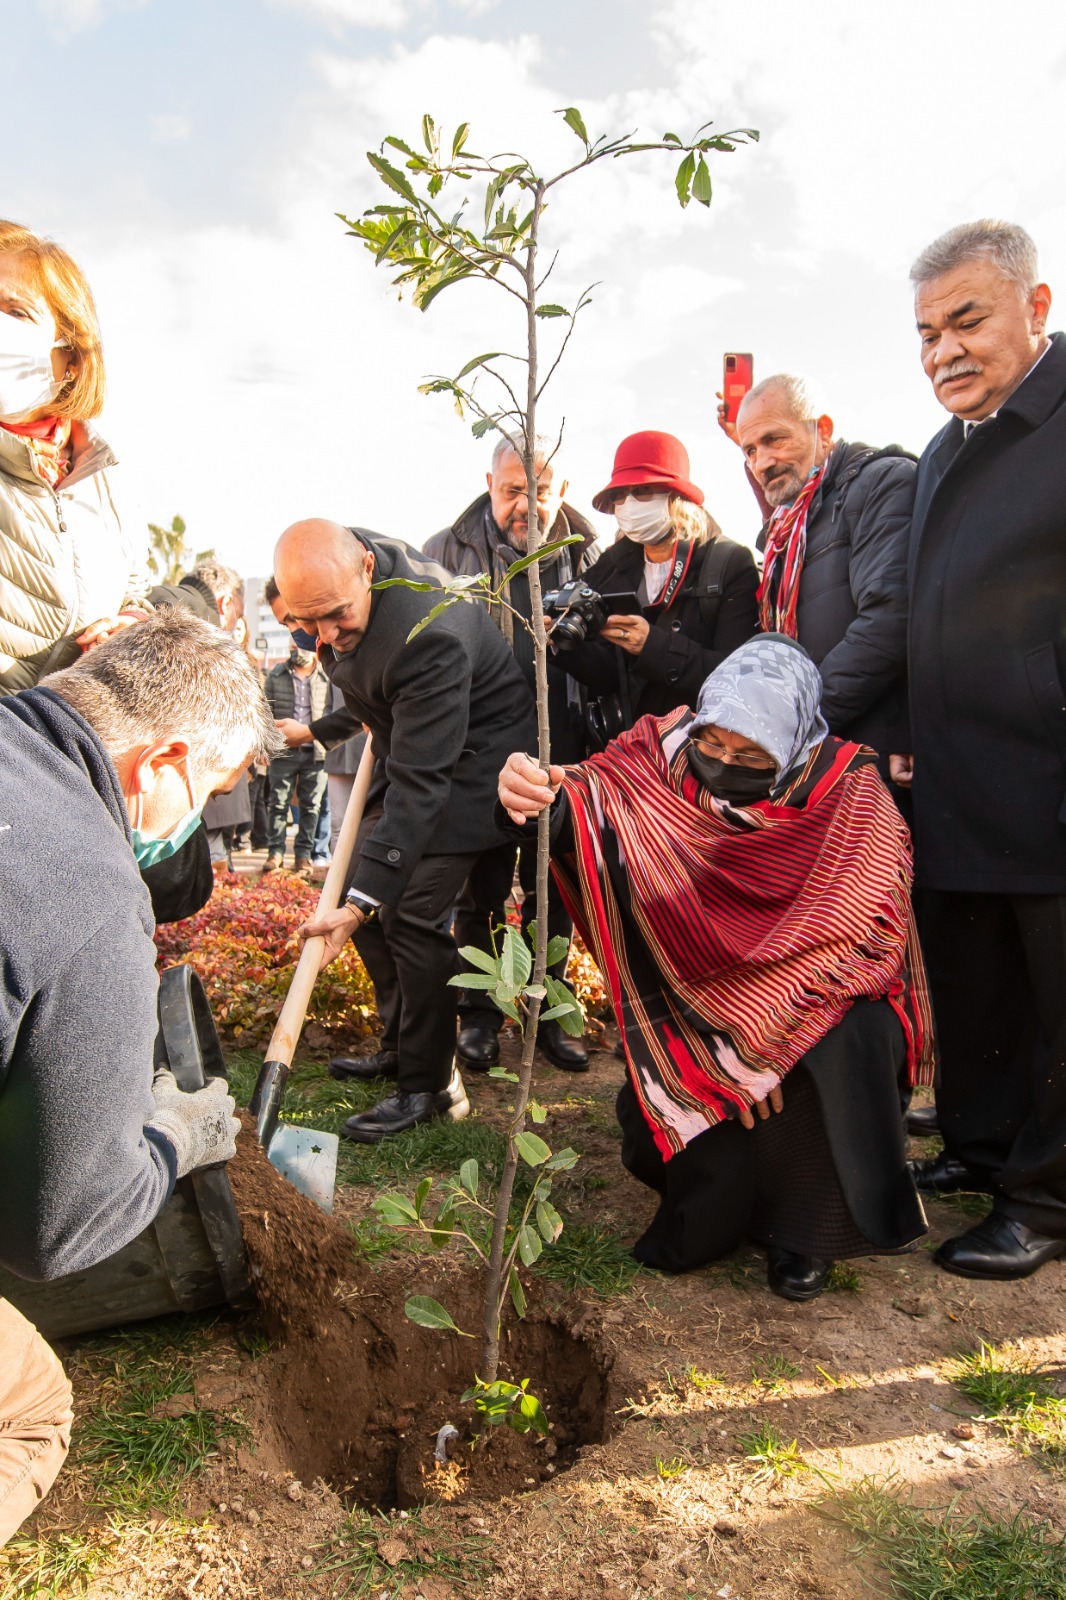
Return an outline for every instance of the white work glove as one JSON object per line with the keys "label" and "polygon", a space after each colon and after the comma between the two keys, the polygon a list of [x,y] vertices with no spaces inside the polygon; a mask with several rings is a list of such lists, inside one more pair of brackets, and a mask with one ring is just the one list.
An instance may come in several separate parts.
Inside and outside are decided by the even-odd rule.
{"label": "white work glove", "polygon": [[165,1070],[156,1073],[153,1084],[154,1110],[147,1125],[164,1136],[176,1151],[178,1179],[200,1167],[229,1160],[235,1153],[240,1124],[234,1113],[235,1103],[222,1077],[211,1077],[203,1089],[185,1093],[179,1088],[172,1073]]}

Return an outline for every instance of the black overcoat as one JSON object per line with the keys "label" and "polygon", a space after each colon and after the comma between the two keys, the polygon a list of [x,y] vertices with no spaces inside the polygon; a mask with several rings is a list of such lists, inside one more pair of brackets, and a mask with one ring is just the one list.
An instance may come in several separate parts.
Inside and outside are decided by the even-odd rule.
{"label": "black overcoat", "polygon": [[954,417],[931,442],[919,464],[908,571],[910,597],[908,655],[913,752],[917,873],[920,884],[941,890],[1001,893],[1066,894],[1066,338],[1058,332],[1045,355],[994,417],[975,427],[964,441],[963,423]]}
{"label": "black overcoat", "polygon": [[[426,854],[472,854],[505,841],[494,820],[498,775],[510,752],[536,746],[534,700],[512,654],[483,605],[458,602],[409,639],[412,630],[442,598],[439,592],[419,592],[397,586],[373,592],[369,624],[360,645],[343,655],[324,645],[319,652],[324,668],[342,693],[348,710],[369,728],[378,765],[375,792],[383,795],[384,814],[362,846],[351,887],[390,906],[397,903],[417,862]],[[400,542],[353,529],[353,535],[375,553],[374,582],[398,577],[441,586],[448,578],[442,567]]]}

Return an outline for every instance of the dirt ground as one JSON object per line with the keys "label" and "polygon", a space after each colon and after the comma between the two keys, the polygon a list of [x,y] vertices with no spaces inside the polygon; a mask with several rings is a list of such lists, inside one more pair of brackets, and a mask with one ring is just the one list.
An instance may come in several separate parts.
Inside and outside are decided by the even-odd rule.
{"label": "dirt ground", "polygon": [[[471,1457],[465,1444],[440,1497],[420,1505],[419,1483],[433,1482],[432,1449],[442,1421],[466,1425],[458,1397],[472,1373],[476,1343],[414,1328],[401,1315],[406,1294],[432,1293],[472,1327],[476,1289],[456,1250],[425,1256],[381,1245],[346,1264],[353,1225],[364,1224],[380,1187],[413,1190],[416,1179],[357,1181],[338,1189],[335,1225],[295,1212],[280,1243],[270,1193],[236,1181],[254,1261],[276,1252],[266,1317],[219,1316],[201,1329],[193,1394],[166,1403],[210,1408],[240,1425],[184,1488],[180,1513],[145,1506],[117,1527],[84,1593],[165,1600],[363,1596],[431,1600],[564,1600],[723,1596],[730,1600],[838,1599],[896,1592],[819,1507],[849,1485],[895,1475],[927,1507],[980,1507],[1001,1520],[1022,1509],[1066,1529],[1066,1478],[1038,1454],[1023,1454],[994,1423],[967,1422],[975,1409],[948,1380],[946,1363],[983,1342],[1014,1345],[1066,1378],[1066,1266],[1056,1262],[1024,1284],[974,1284],[937,1270],[930,1249],[971,1220],[956,1204],[932,1203],[927,1245],[908,1257],[858,1260],[849,1284],[801,1306],[770,1295],[760,1252],[744,1252],[679,1280],[641,1271],[617,1294],[567,1289],[532,1270],[529,1316],[504,1349],[509,1376],[530,1376],[554,1423],[547,1443],[514,1438]],[[655,1199],[622,1171],[612,1104],[622,1074],[609,1029],[587,1075],[568,1075],[539,1062],[537,1092],[549,1115],[541,1131],[554,1150],[570,1143],[583,1157],[555,1196],[570,1226],[593,1224],[629,1244],[649,1221]],[[54,1540],[87,1525],[107,1530],[76,1452],[9,1571],[2,1596],[83,1592],[19,1584],[33,1539]],[[83,1417],[101,1404],[101,1370],[93,1339],[63,1346]],[[765,1423],[799,1451],[791,1474],[760,1473],[749,1439]],[[508,1085],[471,1075],[472,1122],[502,1127]],[[293,1254],[315,1258],[321,1243],[330,1267],[307,1280]]]}

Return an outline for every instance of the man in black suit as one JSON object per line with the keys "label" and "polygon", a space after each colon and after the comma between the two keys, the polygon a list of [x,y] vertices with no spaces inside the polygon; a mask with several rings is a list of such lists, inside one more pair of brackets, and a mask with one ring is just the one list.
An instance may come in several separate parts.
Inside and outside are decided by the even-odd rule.
{"label": "man in black suit", "polygon": [[372,588],[390,578],[443,585],[445,571],[399,542],[320,519],[296,523],[283,534],[275,552],[275,577],[288,613],[296,625],[318,635],[320,660],[354,716],[369,728],[379,770],[360,829],[345,907],[300,931],[326,936],[325,966],[352,936],[374,984],[383,1033],[382,1049],[372,1058],[336,1058],[330,1069],[340,1078],[395,1077],[398,1088],[370,1111],[350,1118],[343,1132],[355,1142],[371,1143],[439,1115],[458,1120],[470,1109],[454,1061],[457,993],[448,985],[458,966],[449,928],[454,902],[478,854],[504,840],[494,823],[496,777],[516,737],[531,744],[536,734],[532,700],[515,659],[483,607],[459,602],[416,632],[441,596],[404,587]]}
{"label": "man in black suit", "polygon": [[1066,1251],[1066,618],[1066,337],[1045,333],[1051,293],[1038,279],[1035,247],[1023,229],[998,221],[957,226],[925,250],[912,269],[923,365],[951,420],[929,445],[919,465],[909,557],[909,668],[913,756],[893,756],[893,776],[913,787],[920,916],[942,1056],[936,1107],[946,1146],[943,1156],[914,1164],[918,1185],[932,1193],[977,1186],[994,1196],[989,1216],[940,1247],[938,1263],[961,1276],[992,1279],[1023,1278]]}

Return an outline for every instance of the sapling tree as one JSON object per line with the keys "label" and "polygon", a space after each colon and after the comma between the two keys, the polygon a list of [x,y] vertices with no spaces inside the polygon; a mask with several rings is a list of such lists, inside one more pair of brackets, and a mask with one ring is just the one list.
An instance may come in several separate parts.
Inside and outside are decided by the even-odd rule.
{"label": "sapling tree", "polygon": [[[604,162],[651,152],[680,159],[673,179],[681,206],[712,203],[711,159],[759,137],[752,128],[714,134],[708,121],[686,140],[672,131],[647,141],[630,134],[590,139],[580,110],[570,106],[560,113],[580,147],[573,160],[551,174],[540,173],[529,158],[511,151],[485,157],[469,149],[467,122],[447,141],[430,115],[422,117],[422,149],[392,134],[367,158],[389,196],[354,219],[341,215],[351,235],[362,241],[416,307],[424,311],[444,292],[463,282],[480,283],[514,307],[519,348],[475,354],[453,376],[435,375],[420,386],[423,393],[447,394],[477,438],[496,430],[508,438],[523,463],[526,482],[528,543],[526,556],[510,567],[509,578],[527,569],[531,604],[530,630],[534,641],[539,764],[549,767],[547,654],[540,567],[569,541],[548,542],[539,524],[537,502],[537,417],[546,389],[560,366],[580,315],[592,301],[588,288],[566,305],[544,296],[545,283],[557,265],[558,252],[544,247],[544,215],[552,193]],[[486,1271],[481,1338],[480,1385],[483,1395],[497,1384],[501,1316],[509,1292],[520,1316],[524,1305],[516,1264],[529,1264],[561,1231],[562,1221],[543,1192],[551,1171],[576,1159],[571,1151],[554,1155],[539,1136],[526,1131],[527,1113],[543,1122],[543,1111],[529,1100],[538,1022],[556,1017],[567,1032],[580,1033],[583,1019],[574,996],[548,972],[561,953],[548,942],[546,917],[539,917],[532,951],[515,929],[506,928],[499,950],[461,952],[474,969],[455,981],[488,992],[523,1031],[520,1073],[497,1073],[517,1083],[505,1157],[487,1239],[476,1246]],[[444,1198],[443,1216],[424,1217],[428,1190],[412,1203],[383,1196],[382,1214],[395,1225],[424,1228],[440,1243],[458,1229],[470,1243],[474,1230],[463,1224],[472,1208],[485,1206],[459,1177]],[[422,627],[452,604],[490,601],[507,606],[506,583],[494,591],[487,577],[451,579]],[[537,824],[537,908],[546,906],[549,868],[549,812],[543,811]],[[531,1197],[517,1220],[510,1215],[519,1161],[535,1169]],[[407,1303],[410,1316],[426,1325],[455,1326],[441,1306],[416,1299]]]}

